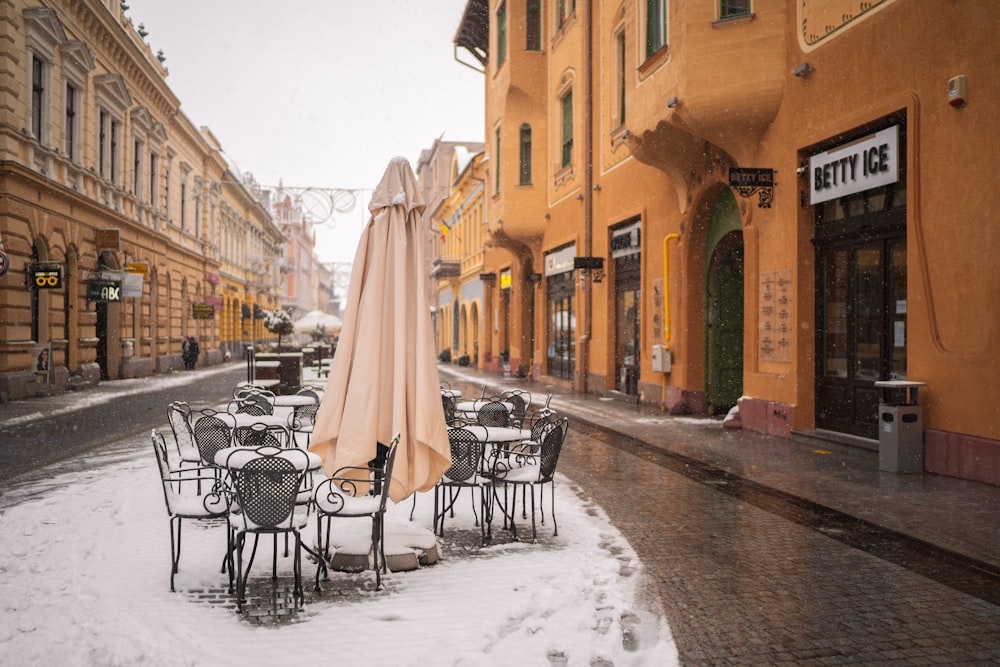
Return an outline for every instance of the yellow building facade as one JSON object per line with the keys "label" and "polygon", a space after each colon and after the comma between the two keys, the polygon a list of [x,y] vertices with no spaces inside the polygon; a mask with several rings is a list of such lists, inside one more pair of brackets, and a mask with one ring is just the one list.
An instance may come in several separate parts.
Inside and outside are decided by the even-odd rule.
{"label": "yellow building facade", "polygon": [[[1000,484],[1000,437],[996,429],[998,293],[990,250],[1000,244],[1000,228],[987,222],[998,202],[988,151],[1000,132],[993,120],[1000,95],[993,74],[1000,52],[992,37],[1000,9],[984,2],[749,0],[745,1],[657,0],[595,1],[471,0],[455,40],[483,65],[486,86],[486,273],[498,276],[484,296],[486,366],[506,349],[513,370],[594,393],[664,406],[671,413],[724,414],[737,407],[742,427],[785,437],[800,433],[876,449],[881,434],[880,403],[900,398],[875,382],[918,383],[924,470]],[[498,287],[507,271],[511,293],[505,298]]]}
{"label": "yellow building facade", "polygon": [[436,236],[432,274],[438,281],[436,318],[439,353],[447,352],[447,357],[458,363],[479,368],[481,357],[480,343],[485,337],[483,329],[484,289],[481,277],[485,252],[483,243],[484,189],[484,173],[483,152],[467,157],[462,150],[452,152],[452,165],[450,179],[453,184],[449,193],[431,214],[432,233]]}
{"label": "yellow building facade", "polygon": [[179,369],[183,336],[198,336],[204,363],[218,363],[227,348],[263,332],[246,330],[243,305],[273,305],[278,273],[255,269],[251,257],[279,255],[282,236],[254,196],[229,172],[218,142],[206,128],[196,128],[180,109],[180,102],[166,83],[167,70],[116,2],[83,1],[36,3],[15,0],[6,4],[3,20],[5,39],[0,47],[0,80],[5,102],[0,107],[0,243],[2,247],[0,286],[0,401],[55,392],[68,386]]}

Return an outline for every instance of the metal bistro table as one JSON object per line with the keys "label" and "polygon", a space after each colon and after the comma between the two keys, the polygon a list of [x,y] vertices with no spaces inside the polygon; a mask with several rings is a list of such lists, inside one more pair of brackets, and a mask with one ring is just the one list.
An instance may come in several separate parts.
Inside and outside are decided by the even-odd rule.
{"label": "metal bistro table", "polygon": [[[483,464],[484,468],[489,460],[493,458],[493,452],[488,452],[487,448],[495,450],[509,448],[509,446],[526,440],[524,431],[518,428],[493,426],[465,425],[467,426],[455,427],[471,432],[478,439],[485,443]],[[487,524],[486,539],[492,539],[492,520],[494,503],[499,503],[506,508],[506,500],[501,501],[495,484],[490,495],[490,500],[488,516],[485,520]],[[484,475],[490,472],[484,470]]]}

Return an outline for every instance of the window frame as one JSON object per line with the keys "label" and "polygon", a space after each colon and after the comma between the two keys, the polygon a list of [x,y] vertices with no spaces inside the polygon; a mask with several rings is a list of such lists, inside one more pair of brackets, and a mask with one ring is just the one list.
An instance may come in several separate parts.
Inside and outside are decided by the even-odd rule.
{"label": "window frame", "polygon": [[571,165],[573,161],[574,122],[573,113],[573,89],[571,85],[560,97],[561,113],[561,127],[562,125],[560,147],[561,153],[560,168],[565,168]]}
{"label": "window frame", "polygon": [[495,149],[496,159],[494,163],[494,193],[498,195],[501,191],[501,171],[500,167],[501,161],[501,128],[497,127],[495,130]]}
{"label": "window frame", "polygon": [[48,137],[49,119],[48,109],[51,98],[49,83],[52,67],[51,61],[44,58],[42,54],[35,50],[31,50],[31,58],[29,96],[29,105],[30,131],[35,140],[44,146]]}
{"label": "window frame", "polygon": [[627,119],[626,89],[627,57],[626,59],[627,47],[625,28],[623,24],[613,35],[615,64],[613,88],[614,94],[612,112],[612,122],[615,129],[623,127]]}
{"label": "window frame", "polygon": [[519,185],[523,186],[532,184],[532,130],[531,125],[527,123],[523,123],[520,127],[519,134]]}
{"label": "window frame", "polygon": [[497,69],[501,68],[505,62],[507,57],[507,35],[508,29],[506,0],[502,0],[498,6],[496,11],[497,33]]}
{"label": "window frame", "polygon": [[753,15],[752,0],[735,0],[736,3],[745,5],[744,9],[731,9],[730,5],[734,0],[719,0],[719,19],[724,20],[749,17]]}
{"label": "window frame", "polygon": [[576,9],[576,0],[558,0],[557,7],[557,27],[562,28],[565,24],[571,20],[575,13]]}
{"label": "window frame", "polygon": [[647,60],[663,49],[667,48],[669,44],[669,0],[646,0],[645,9],[644,41],[645,47],[645,56]]}
{"label": "window frame", "polygon": [[540,51],[542,42],[542,11],[541,0],[526,0],[525,5],[525,50],[530,51]]}
{"label": "window frame", "polygon": [[65,83],[64,114],[64,144],[63,149],[66,157],[73,163],[78,163],[80,156],[80,131],[82,119],[82,111],[79,107],[82,100],[82,91],[75,81],[67,79]]}

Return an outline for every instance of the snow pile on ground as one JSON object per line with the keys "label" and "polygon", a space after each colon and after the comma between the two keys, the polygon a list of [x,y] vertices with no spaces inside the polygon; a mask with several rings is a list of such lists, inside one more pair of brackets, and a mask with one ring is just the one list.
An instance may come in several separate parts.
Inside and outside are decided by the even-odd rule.
{"label": "snow pile on ground", "polygon": [[[551,537],[551,524],[540,528],[541,544],[511,543],[443,552],[444,558],[434,566],[386,575],[384,591],[373,591],[373,574],[332,573],[326,589],[351,589],[352,595],[307,595],[307,604],[295,622],[268,628],[246,622],[228,605],[199,601],[199,591],[219,591],[228,579],[219,571],[225,544],[224,527],[186,523],[176,594],[169,591],[169,530],[153,452],[147,438],[120,446],[82,471],[60,473],[56,468],[42,481],[23,481],[0,497],[0,664],[139,665],[356,664],[389,665],[677,665],[677,652],[661,614],[645,604],[642,568],[630,546],[597,507],[580,498],[565,481],[555,489],[559,536]],[[446,531],[475,531],[469,499],[464,497]],[[417,500],[414,524],[430,528],[434,497],[428,492]],[[253,573],[266,576],[272,559],[269,540],[262,540]],[[408,500],[390,510],[391,521],[407,522],[411,504]],[[303,559],[307,593],[311,589],[314,567]],[[291,559],[278,558],[280,571],[291,573]]]}

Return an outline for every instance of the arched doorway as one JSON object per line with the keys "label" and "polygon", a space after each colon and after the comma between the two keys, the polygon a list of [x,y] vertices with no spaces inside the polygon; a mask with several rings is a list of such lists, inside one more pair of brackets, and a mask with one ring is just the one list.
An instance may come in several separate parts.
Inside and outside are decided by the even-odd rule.
{"label": "arched doorway", "polygon": [[730,190],[722,191],[714,206],[706,240],[705,308],[706,394],[709,414],[724,414],[735,405],[742,394],[744,315],[744,249],[740,215],[735,199]]}

